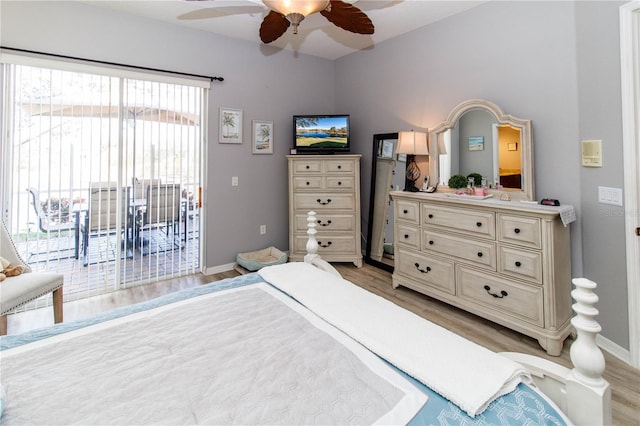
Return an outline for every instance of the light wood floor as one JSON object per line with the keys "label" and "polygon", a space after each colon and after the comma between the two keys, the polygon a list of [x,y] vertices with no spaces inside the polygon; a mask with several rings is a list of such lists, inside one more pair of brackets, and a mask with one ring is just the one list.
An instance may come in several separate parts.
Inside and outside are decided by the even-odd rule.
{"label": "light wood floor", "polygon": [[[345,278],[374,293],[386,298],[408,310],[492,350],[499,352],[504,351],[522,352],[547,358],[567,367],[571,366],[569,355],[570,342],[567,341],[560,357],[548,357],[535,340],[406,288],[393,289],[391,285],[391,274],[369,265],[359,269],[350,264],[335,264],[336,267]],[[124,305],[139,302],[181,289],[195,286],[221,279],[239,275],[234,271],[209,276],[193,275],[138,287],[88,299],[64,303],[65,322],[83,318]],[[604,375],[611,385],[612,391],[613,421],[615,425],[640,425],[640,370],[633,368],[605,352],[606,368]],[[11,334],[49,325],[52,321],[52,312],[50,308],[10,315],[8,327]]]}

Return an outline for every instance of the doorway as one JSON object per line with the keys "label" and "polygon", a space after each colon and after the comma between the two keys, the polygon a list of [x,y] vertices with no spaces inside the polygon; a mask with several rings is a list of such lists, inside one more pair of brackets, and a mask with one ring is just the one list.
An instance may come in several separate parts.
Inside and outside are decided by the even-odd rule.
{"label": "doorway", "polygon": [[494,183],[498,183],[505,188],[522,189],[522,159],[520,142],[521,138],[521,129],[507,125],[503,125],[495,123],[492,126],[493,144],[493,168]]}
{"label": "doorway", "polygon": [[65,301],[78,299],[150,282],[200,271],[201,249],[200,245],[203,126],[205,89],[187,85],[161,81],[153,78],[143,79],[20,65],[8,64],[3,67],[4,92],[3,121],[8,127],[2,141],[2,166],[5,171],[2,186],[3,215],[21,254],[33,269],[59,272],[65,274]]}
{"label": "doorway", "polygon": [[630,348],[630,363],[637,368],[640,367],[640,232],[640,97],[640,1],[632,1],[620,7],[620,27],[622,99],[623,137],[625,196],[626,204],[625,215],[627,266]]}

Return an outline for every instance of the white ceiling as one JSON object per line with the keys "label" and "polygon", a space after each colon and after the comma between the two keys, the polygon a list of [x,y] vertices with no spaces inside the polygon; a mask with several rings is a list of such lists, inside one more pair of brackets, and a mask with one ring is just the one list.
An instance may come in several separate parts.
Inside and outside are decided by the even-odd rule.
{"label": "white ceiling", "polygon": [[[355,5],[370,17],[375,27],[375,34],[369,35],[355,34],[338,28],[318,13],[308,16],[300,25],[298,35],[293,35],[291,27],[281,38],[269,44],[279,48],[330,59],[335,59],[358,50],[369,48],[375,44],[421,27],[476,6],[487,1],[475,0],[470,1],[394,0],[359,0]],[[113,1],[89,1],[92,5],[141,16],[261,44],[258,33],[261,22],[268,10],[260,0],[152,0],[133,0]]]}

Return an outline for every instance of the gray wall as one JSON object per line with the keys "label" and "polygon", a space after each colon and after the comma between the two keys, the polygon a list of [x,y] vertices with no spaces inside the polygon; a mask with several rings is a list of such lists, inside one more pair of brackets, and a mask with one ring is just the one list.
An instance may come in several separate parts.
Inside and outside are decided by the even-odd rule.
{"label": "gray wall", "polygon": [[[478,110],[466,112],[458,121],[460,135],[457,140],[452,140],[452,145],[457,144],[459,149],[459,158],[460,162],[459,169],[455,172],[467,176],[471,173],[478,173],[484,177],[489,182],[493,181],[493,145],[498,142],[492,140],[492,124],[496,122],[493,115],[485,111]],[[471,151],[468,146],[470,137],[479,137],[483,137],[484,145],[482,150]],[[474,182],[475,186],[480,186],[481,182]]]}
{"label": "gray wall", "polygon": [[[585,276],[600,283],[600,320],[603,326],[603,335],[624,348],[629,348],[623,212],[597,203],[597,185],[621,187],[623,182],[620,106],[619,32],[618,13],[619,2],[510,2],[492,1],[460,14],[377,45],[372,49],[351,54],[336,61],[336,106],[338,110],[351,111],[360,130],[355,141],[355,149],[368,154],[373,133],[430,128],[443,121],[454,106],[467,99],[482,98],[495,102],[505,113],[532,120],[537,199],[551,197],[576,207],[578,219],[572,226],[572,276]],[[602,139],[605,162],[602,169],[584,169],[580,163],[580,139]],[[363,159],[362,187],[364,219],[369,208],[366,196],[370,188],[370,154]]]}
{"label": "gray wall", "polygon": [[625,2],[577,2],[576,7],[576,25],[577,43],[579,127],[578,140],[602,139],[603,168],[580,167],[579,181],[582,203],[581,207],[583,243],[583,275],[597,282],[600,300],[598,304],[604,326],[604,335],[624,347],[629,348],[628,331],[627,292],[625,249],[624,207],[597,203],[598,186],[623,188],[623,162],[620,53],[619,38],[619,6]]}
{"label": "gray wall", "polygon": [[[578,222],[571,225],[573,275],[590,277],[601,285],[599,305],[604,336],[623,347],[629,348],[623,218],[621,209],[597,204],[597,185],[623,187],[621,137],[618,2],[491,2],[333,62],[121,14],[82,3],[0,2],[0,7],[0,40],[3,45],[225,77],[224,83],[214,83],[210,95],[207,197],[206,266],[213,267],[234,261],[235,253],[272,245],[287,249],[287,208],[286,155],[291,144],[291,115],[309,113],[351,113],[353,151],[362,154],[362,218],[368,218],[373,134],[412,129],[421,132],[441,122],[452,108],[463,100],[480,97],[497,103],[506,113],[533,120],[537,198],[552,197],[577,207]],[[275,155],[252,156],[249,138],[241,145],[218,145],[218,108],[224,106],[244,109],[244,135],[250,135],[250,119],[274,120]],[[603,139],[604,165],[600,170],[580,167],[580,139]],[[240,187],[231,188],[231,176],[239,176]],[[268,226],[267,236],[259,236],[259,224]]]}
{"label": "gray wall", "polygon": [[[205,198],[207,221],[205,267],[214,267],[235,261],[235,254],[274,245],[283,249],[288,249],[287,184],[287,164],[285,156],[292,144],[292,118],[293,114],[332,113],[334,106],[334,62],[252,43],[190,30],[157,21],[119,14],[110,10],[78,2],[13,2],[1,1],[0,6],[0,40],[4,46],[208,75],[221,75],[225,82],[212,84],[209,100],[209,140],[207,161],[208,175]],[[245,141],[240,145],[218,144],[218,114],[220,106],[243,109],[244,119],[243,133]],[[274,121],[274,155],[251,155],[251,123],[253,119]],[[231,187],[231,176],[239,176],[239,187]],[[259,235],[259,225],[267,225],[267,235]]]}

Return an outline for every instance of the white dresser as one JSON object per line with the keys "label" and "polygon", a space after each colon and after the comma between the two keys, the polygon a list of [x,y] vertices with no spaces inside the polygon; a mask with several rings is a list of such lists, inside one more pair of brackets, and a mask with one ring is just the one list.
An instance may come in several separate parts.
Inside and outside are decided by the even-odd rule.
{"label": "white dresser", "polygon": [[565,338],[571,333],[571,268],[569,227],[562,223],[559,208],[531,205],[515,201],[507,202],[491,199],[483,200],[447,197],[443,194],[419,194],[395,191],[390,194],[394,202],[395,262],[392,287],[404,286],[443,301],[537,339],[549,355],[560,355]]}
{"label": "white dresser", "polygon": [[290,260],[301,261],[306,253],[307,232],[307,213],[312,210],[317,213],[317,239],[319,246],[319,253],[325,261],[352,262],[358,267],[362,267],[360,212],[360,155],[350,154],[346,155],[288,155],[289,197],[289,238]]}

